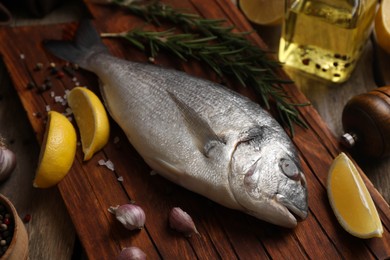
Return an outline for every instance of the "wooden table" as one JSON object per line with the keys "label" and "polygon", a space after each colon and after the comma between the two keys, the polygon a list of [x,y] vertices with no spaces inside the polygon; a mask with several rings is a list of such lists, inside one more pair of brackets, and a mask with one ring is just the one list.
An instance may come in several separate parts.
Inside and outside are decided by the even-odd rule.
{"label": "wooden table", "polygon": [[[2,64],[0,68],[0,133],[8,140],[9,146],[17,155],[18,165],[10,179],[0,185],[0,192],[9,197],[14,203],[21,217],[30,213],[33,219],[26,225],[30,240],[30,259],[70,259],[74,253],[74,248],[79,249],[74,228],[57,188],[42,190],[33,189],[31,185],[38,157],[39,149],[34,133],[26,117],[26,113],[23,108]],[[334,134],[339,137],[342,132],[341,119],[341,112],[346,102],[353,96],[367,91],[384,84],[390,84],[390,78],[383,71],[389,71],[390,65],[390,56],[378,50],[374,50],[372,41],[367,47],[351,79],[342,85],[332,86],[305,76],[292,70],[286,69],[289,75],[313,104]],[[390,203],[390,158],[373,161],[356,158],[359,164],[378,190],[382,194],[386,201]],[[280,33],[280,26],[274,27],[257,27],[259,33],[272,50],[277,50]],[[373,65],[380,66],[376,70],[376,79],[374,76]],[[80,258],[79,250],[76,250],[75,259]]]}

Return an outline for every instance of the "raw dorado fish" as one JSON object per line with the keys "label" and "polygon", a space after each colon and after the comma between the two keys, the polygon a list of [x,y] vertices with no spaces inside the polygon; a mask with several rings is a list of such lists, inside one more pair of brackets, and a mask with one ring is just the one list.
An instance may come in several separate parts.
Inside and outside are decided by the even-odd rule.
{"label": "raw dorado fish", "polygon": [[44,46],[56,56],[78,64],[85,69],[95,73],[101,81],[101,91],[106,106],[110,114],[126,134],[129,140],[150,167],[168,179],[227,207],[243,211],[260,219],[282,226],[291,228],[296,226],[298,220],[306,218],[308,209],[307,190],[305,178],[301,169],[299,157],[290,139],[278,123],[264,110],[257,104],[221,85],[202,79],[190,76],[185,73],[152,65],[126,61],[110,55],[90,21],[83,21],[80,25],[74,42],[48,41]]}

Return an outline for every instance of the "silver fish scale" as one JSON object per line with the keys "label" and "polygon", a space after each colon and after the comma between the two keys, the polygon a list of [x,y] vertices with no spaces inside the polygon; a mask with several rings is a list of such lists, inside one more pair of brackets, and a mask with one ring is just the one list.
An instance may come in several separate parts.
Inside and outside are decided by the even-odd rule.
{"label": "silver fish scale", "polygon": [[[141,155],[150,167],[174,182],[188,189],[206,196],[221,204],[231,208],[242,209],[236,202],[229,185],[229,178],[231,158],[237,144],[245,133],[256,127],[267,126],[272,130],[263,140],[267,143],[276,142],[289,144],[288,137],[276,121],[258,105],[230,90],[220,85],[204,80],[190,76],[182,72],[166,69],[156,66],[125,61],[106,54],[97,54],[89,59],[87,68],[97,74],[103,83],[101,89],[107,107],[111,115],[125,132],[129,140]],[[207,159],[197,144],[197,139],[189,129],[182,114],[175,103],[169,95],[169,92],[195,111],[199,116],[207,122],[216,134],[224,140],[225,144],[217,146],[211,151],[211,156]],[[197,125],[192,125],[196,133]]]}

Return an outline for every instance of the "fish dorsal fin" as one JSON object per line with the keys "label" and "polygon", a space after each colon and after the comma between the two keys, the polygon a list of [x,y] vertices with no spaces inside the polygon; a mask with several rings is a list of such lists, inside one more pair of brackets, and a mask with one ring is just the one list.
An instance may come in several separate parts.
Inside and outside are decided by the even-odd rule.
{"label": "fish dorsal fin", "polygon": [[207,157],[209,157],[209,153],[212,148],[219,144],[224,144],[220,137],[216,134],[210,126],[206,119],[202,117],[193,109],[171,92],[167,91],[168,94],[177,106],[180,112],[184,119],[185,124],[194,138],[196,145],[201,152]]}

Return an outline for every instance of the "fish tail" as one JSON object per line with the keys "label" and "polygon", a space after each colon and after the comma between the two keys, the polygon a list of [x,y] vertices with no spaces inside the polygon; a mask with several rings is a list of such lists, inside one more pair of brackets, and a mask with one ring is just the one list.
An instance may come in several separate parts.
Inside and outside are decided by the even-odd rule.
{"label": "fish tail", "polygon": [[88,57],[95,53],[102,52],[108,52],[107,48],[106,48],[102,42],[99,34],[92,24],[91,20],[86,19],[81,21],[77,30],[76,35],[74,41],[68,41],[48,40],[43,43],[45,48],[50,52],[56,56],[67,61],[77,64],[84,68],[88,69],[87,64]]}

